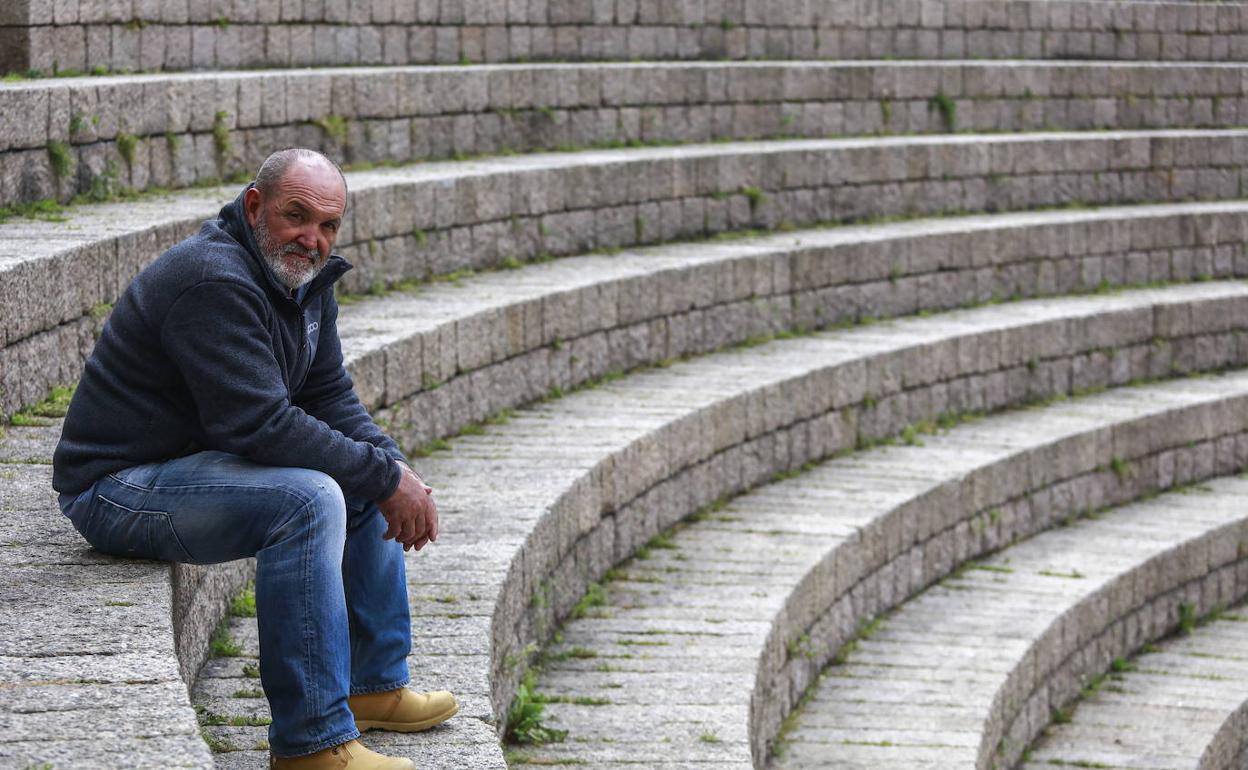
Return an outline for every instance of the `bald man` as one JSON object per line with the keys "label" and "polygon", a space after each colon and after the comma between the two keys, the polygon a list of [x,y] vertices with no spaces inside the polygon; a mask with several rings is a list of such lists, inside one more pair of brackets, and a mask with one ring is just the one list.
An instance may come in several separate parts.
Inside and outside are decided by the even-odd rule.
{"label": "bald man", "polygon": [[261,680],[272,711],[269,739],[272,768],[386,770],[415,767],[409,760],[373,753],[356,739],[369,728],[412,731],[433,727],[457,713],[457,703],[449,692],[417,693],[407,688],[411,633],[403,554],[438,538],[438,514],[429,492],[397,445],[376,426],[355,395],[341,355],[333,285],[352,266],[332,252],[348,202],[345,177],[332,161],[311,150],[291,149],[270,155],[251,184],[195,235],[174,246],[135,278],[115,307],[75,392],[54,458],[54,482],[63,512],[95,549],[120,556],[208,564],[255,556]]}

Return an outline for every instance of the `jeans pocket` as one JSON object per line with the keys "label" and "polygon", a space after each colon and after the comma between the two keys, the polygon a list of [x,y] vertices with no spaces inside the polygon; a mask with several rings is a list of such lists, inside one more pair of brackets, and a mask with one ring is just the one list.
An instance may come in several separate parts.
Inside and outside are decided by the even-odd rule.
{"label": "jeans pocket", "polygon": [[136,510],[113,501],[101,495],[97,495],[84,527],[80,530],[85,539],[98,550],[108,554],[126,557],[181,562],[190,562],[191,558],[174,529],[169,514],[162,511]]}

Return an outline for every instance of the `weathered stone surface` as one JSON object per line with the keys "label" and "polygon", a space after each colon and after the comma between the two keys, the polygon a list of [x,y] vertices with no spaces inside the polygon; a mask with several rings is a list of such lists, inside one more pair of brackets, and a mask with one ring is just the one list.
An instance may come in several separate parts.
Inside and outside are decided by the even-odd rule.
{"label": "weathered stone surface", "polygon": [[[74,178],[58,180],[60,194],[87,193],[103,184],[178,186],[255,169],[268,153],[291,143],[315,147],[344,162],[407,162],[451,155],[548,150],[629,142],[690,142],[867,134],[1110,129],[1216,128],[1237,125],[1248,107],[1241,64],[878,61],[874,62],[583,64],[331,69],[282,72],[43,79],[0,85],[3,112],[41,116],[0,130],[0,163],[50,175],[47,156],[51,141],[63,143],[80,162]],[[178,180],[170,179],[169,158],[181,148],[214,145],[214,116],[228,114],[231,152],[205,155],[202,163],[177,163]],[[0,185],[0,204],[34,200],[47,185]],[[429,138],[441,127],[452,127],[446,142]],[[657,232],[662,220],[652,211],[645,224]]]}
{"label": "weathered stone surface", "polygon": [[[605,372],[697,352],[786,329],[819,327],[873,315],[951,308],[969,302],[1031,294],[1088,290],[1106,284],[1230,276],[1243,272],[1240,204],[1184,204],[1174,207],[1000,215],[815,231],[735,244],[684,246],[534,266],[531,281],[506,273],[423,289],[418,299],[397,295],[343,309],[343,334],[373,337],[348,355],[361,396],[371,408],[419,395],[387,419],[406,420],[403,413],[422,412],[422,431],[409,439],[419,444],[447,435],[492,409],[510,406],[506,394],[523,376],[525,400]],[[101,322],[93,317],[86,327],[57,326],[57,340],[73,330],[80,343],[60,346],[57,373],[15,365],[0,370],[13,380],[5,399],[15,405],[40,398],[50,385],[72,382],[91,341],[80,340]],[[453,421],[427,419],[449,393],[417,393],[454,376],[462,358],[464,362],[496,361],[478,409],[457,410]],[[606,331],[606,361],[589,347],[592,366],[558,367],[516,355],[566,339],[573,332],[589,335]],[[451,337],[459,318],[507,315],[507,345],[492,331],[490,349]],[[944,254],[994,254],[990,264],[946,264]],[[531,361],[550,373],[540,383],[516,371]],[[40,307],[28,306],[22,325],[38,329]],[[180,236],[182,228],[160,228],[160,242]],[[575,331],[561,319],[584,307]],[[20,352],[32,339],[0,351],[0,358]],[[30,305],[29,295],[20,291],[12,297],[19,308]],[[996,246],[1009,240],[1026,245],[1002,252]],[[732,302],[750,294],[770,304]],[[661,307],[648,301],[662,290],[668,296]],[[771,281],[771,273],[786,277],[783,284]],[[1178,235],[1161,239],[1153,234],[1167,231]],[[632,326],[611,326],[612,318]]]}
{"label": "weathered stone surface", "polygon": [[[883,58],[986,58],[1209,59],[1243,58],[1245,22],[1236,5],[1204,6],[1185,0],[1116,6],[1093,0],[1054,5],[1046,0],[1024,0],[957,3],[944,11],[928,11],[920,1],[900,4],[877,0],[847,7],[767,2],[744,4],[674,3],[658,0],[610,4],[560,0],[530,4],[516,3],[422,4],[399,0],[372,3],[372,13],[348,13],[346,4],[317,2],[288,6],[270,2],[217,8],[168,2],[160,6],[123,4],[81,3],[79,14],[54,15],[52,2],[16,6],[8,42],[14,51],[0,63],[13,71],[66,69],[80,62],[77,48],[58,32],[88,37],[90,63],[116,69],[144,65],[167,69],[349,65],[413,62],[500,61],[526,59],[738,59]],[[314,38],[328,42],[310,51],[307,42]]]}
{"label": "weathered stone surface", "polygon": [[[789,669],[790,677],[828,658],[864,618],[862,613],[882,612],[964,560],[1080,511],[1088,496],[1067,496],[1021,515],[996,511],[1010,499],[1049,497],[1044,487],[999,488],[981,501],[967,489],[978,476],[1010,477],[1002,471],[1021,462],[1052,464],[1107,423],[1149,423],[1128,413],[1149,403],[1166,403],[1177,390],[1167,385],[1143,400],[1126,390],[1029,413],[1009,413],[922,438],[915,447],[891,447],[833,461],[793,479],[753,491],[678,529],[663,547],[617,568],[608,587],[606,606],[562,627],[560,644],[550,647],[539,689],[555,701],[547,707],[553,725],[574,731],[577,743],[529,752],[539,763],[557,758],[626,762],[628,753],[667,750],[671,758],[694,762],[706,747],[682,754],[688,738],[650,724],[637,735],[621,730],[634,703],[651,704],[658,692],[666,703],[717,704],[720,711],[745,708],[756,674],[762,687],[770,671]],[[963,671],[943,678],[926,711],[917,713],[917,690],[897,697],[912,705],[904,718],[932,725],[925,730],[867,736],[867,727],[886,718],[881,711],[855,722],[844,709],[863,710],[859,697],[817,698],[802,718],[811,724],[792,739],[837,743],[841,738],[827,726],[843,726],[845,739],[861,746],[889,740],[899,748],[858,757],[863,762],[902,761],[925,750],[900,748],[904,743],[942,744],[942,756],[953,762],[959,742],[973,764],[981,741],[982,717],[960,721],[963,738],[956,738],[946,717],[955,683],[977,679]],[[904,656],[917,675],[964,659],[939,650],[939,645],[975,645],[974,663],[987,672],[1009,673],[999,644],[981,643],[980,632],[943,633],[940,623],[927,617]],[[958,538],[971,538],[941,570],[907,573],[939,539],[927,519],[938,504],[955,520],[965,516],[974,526],[958,529]],[[1104,443],[1098,452],[1048,472],[1035,465],[1024,477],[1057,490],[1066,478],[1101,474],[1114,449]],[[857,596],[856,581],[871,597],[836,627],[815,626],[831,637],[818,637],[809,625],[838,595]],[[870,553],[866,534],[887,518],[895,511],[889,541],[909,542],[916,558]],[[1140,478],[1155,462],[1143,456],[1125,466],[1133,483],[1105,493],[1102,504],[1127,500],[1161,479]],[[801,685],[787,695],[770,685],[754,693],[754,728],[778,725],[773,698],[798,697]],[[719,760],[749,762],[751,736],[739,722],[735,739],[717,745]],[[832,565],[895,559],[856,578]],[[865,697],[880,698],[881,681],[860,675]],[[736,615],[773,620],[753,630],[731,621]],[[833,702],[840,712],[824,718],[816,704]],[[606,701],[590,707],[563,704],[578,699]],[[1028,590],[1020,589],[1017,601],[1026,610]],[[948,498],[937,504],[931,494],[938,489]],[[991,704],[992,690],[973,702]],[[965,706],[971,703],[970,691],[958,696]],[[618,749],[598,743],[625,741]],[[1006,609],[1012,594],[1001,594]],[[766,732],[751,737],[763,744]]]}
{"label": "weathered stone surface", "polygon": [[1031,758],[1020,766],[1029,769],[1057,764],[1078,765],[1110,764],[1126,768],[1153,768],[1160,757],[1177,767],[1230,768],[1242,760],[1245,677],[1243,654],[1246,630],[1240,608],[1166,641],[1128,661],[1118,662],[1100,687],[1079,702],[1068,723],[1051,725],[1031,749]]}
{"label": "weathered stone surface", "polygon": [[[884,762],[897,767],[922,767],[939,752],[950,767],[989,767],[994,761],[1010,767],[1053,714],[1079,696],[1081,688],[1108,667],[1108,663],[1177,628],[1184,612],[1196,616],[1241,599],[1248,588],[1240,584],[1238,554],[1211,560],[1207,552],[1214,543],[1241,540],[1247,524],[1238,501],[1246,489],[1243,479],[1225,478],[1206,482],[1191,490],[1104,512],[1013,545],[930,588],[883,619],[814,685],[813,697],[787,732],[784,753],[770,765],[781,769],[841,761]],[[1100,762],[1115,756],[1114,766],[1155,766],[1118,764],[1128,752],[1122,741],[1107,740],[1099,744],[1100,753],[1079,761]],[[974,721],[957,725],[941,722],[951,702],[972,709]],[[1149,718],[1137,712],[1133,727],[1141,728]]]}

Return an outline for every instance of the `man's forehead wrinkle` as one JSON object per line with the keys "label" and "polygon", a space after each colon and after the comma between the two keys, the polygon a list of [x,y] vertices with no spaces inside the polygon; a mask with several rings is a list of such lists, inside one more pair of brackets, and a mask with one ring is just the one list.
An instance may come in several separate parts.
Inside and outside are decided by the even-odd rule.
{"label": "man's forehead wrinkle", "polygon": [[276,186],[276,197],[284,203],[294,197],[300,197],[314,205],[309,207],[333,217],[340,217],[345,210],[346,204],[345,187],[341,176],[337,170],[327,163],[304,160],[293,164],[286,172]]}
{"label": "man's forehead wrinkle", "polygon": [[345,210],[345,196],[341,194],[341,190],[326,190],[322,185],[310,184],[302,180],[287,178],[280,186],[275,196],[275,202],[278,207],[285,207],[291,205],[299,205],[322,219],[339,219]]}

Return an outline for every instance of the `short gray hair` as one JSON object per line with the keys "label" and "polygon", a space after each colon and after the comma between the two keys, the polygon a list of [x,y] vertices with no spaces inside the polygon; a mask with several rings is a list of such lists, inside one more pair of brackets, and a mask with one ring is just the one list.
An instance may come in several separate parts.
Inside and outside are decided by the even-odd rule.
{"label": "short gray hair", "polygon": [[291,166],[298,161],[324,162],[336,170],[341,178],[345,192],[347,188],[347,182],[340,166],[322,153],[306,148],[287,148],[273,153],[264,161],[255,179],[255,187],[265,198],[272,194]]}

